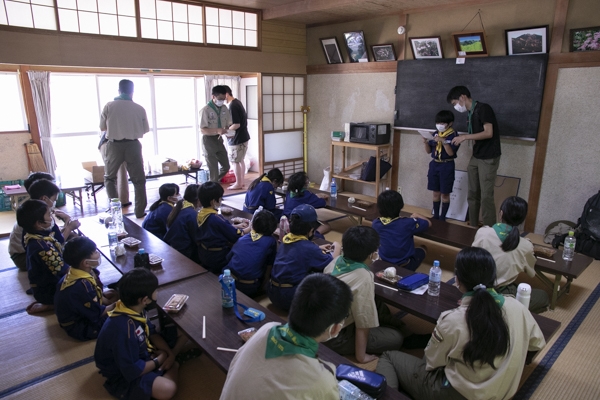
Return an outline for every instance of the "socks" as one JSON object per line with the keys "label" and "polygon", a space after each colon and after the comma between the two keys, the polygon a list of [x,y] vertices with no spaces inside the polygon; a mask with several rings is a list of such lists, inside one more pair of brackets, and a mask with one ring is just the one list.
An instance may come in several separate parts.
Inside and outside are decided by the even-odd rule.
{"label": "socks", "polygon": [[442,204],[442,208],[440,216],[440,220],[444,221],[446,220],[446,216],[449,206],[450,203],[449,202],[447,203],[443,202]]}
{"label": "socks", "polygon": [[434,201],[433,204],[433,208],[434,214],[433,218],[435,219],[439,219],[440,217],[439,213],[440,205],[440,201]]}

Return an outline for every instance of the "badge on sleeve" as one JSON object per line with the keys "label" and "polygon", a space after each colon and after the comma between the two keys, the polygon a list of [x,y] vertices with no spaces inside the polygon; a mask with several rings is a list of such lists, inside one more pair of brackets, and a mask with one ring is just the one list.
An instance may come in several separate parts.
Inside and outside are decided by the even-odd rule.
{"label": "badge on sleeve", "polygon": [[433,332],[432,335],[431,340],[436,341],[434,342],[440,343],[443,341],[443,337],[437,329],[437,327],[436,327]]}

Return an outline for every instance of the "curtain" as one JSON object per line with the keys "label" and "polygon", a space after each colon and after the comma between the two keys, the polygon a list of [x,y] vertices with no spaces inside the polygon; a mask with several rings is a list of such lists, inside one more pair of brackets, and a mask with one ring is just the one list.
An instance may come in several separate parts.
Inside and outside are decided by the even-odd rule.
{"label": "curtain", "polygon": [[28,75],[32,91],[33,96],[35,113],[37,118],[42,148],[41,149],[43,158],[49,173],[55,176],[56,166],[56,161],[51,141],[51,118],[50,95],[49,81],[50,77],[50,72],[42,71],[28,71]]}
{"label": "curtain", "polygon": [[240,76],[214,75],[204,75],[205,89],[205,93],[206,103],[210,102],[212,98],[212,87],[219,85],[226,85],[230,87],[235,98],[239,98],[239,94],[241,78]]}

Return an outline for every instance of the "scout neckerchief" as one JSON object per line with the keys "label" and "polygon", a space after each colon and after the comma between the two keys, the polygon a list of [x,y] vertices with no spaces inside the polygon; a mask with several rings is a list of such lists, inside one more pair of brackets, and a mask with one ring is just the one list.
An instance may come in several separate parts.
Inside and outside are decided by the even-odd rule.
{"label": "scout neckerchief", "polygon": [[303,194],[306,190],[306,188],[304,188],[299,191],[290,192],[290,197],[293,198],[298,196],[302,196]]}
{"label": "scout neckerchief", "polygon": [[217,117],[218,123],[218,128],[222,128],[222,126],[220,116],[220,108],[221,110],[220,106],[218,111],[216,106],[213,101],[209,101],[208,106],[212,108],[216,113],[218,118]]}
{"label": "scout neckerchief", "polygon": [[[443,146],[442,142],[438,141],[437,143],[436,141],[435,157],[436,159],[441,160]],[[448,127],[444,132],[438,132],[438,137],[443,138],[445,138],[454,133],[454,129],[452,127]]]}
{"label": "scout neckerchief", "polygon": [[317,351],[319,346],[318,342],[311,338],[300,334],[294,331],[286,324],[284,325],[275,326],[270,329],[267,339],[265,358],[268,359],[274,358],[282,356],[299,354],[312,358],[316,358]]}
{"label": "scout neckerchief", "polygon": [[259,240],[263,235],[258,233],[253,230],[251,230],[250,235],[253,242]]}
{"label": "scout neckerchief", "polygon": [[387,225],[396,220],[402,217],[398,216],[398,217],[392,218],[385,217],[381,217],[379,218],[383,225]]}
{"label": "scout neckerchief", "polygon": [[90,282],[94,288],[98,297],[98,301],[101,305],[102,301],[102,290],[97,283],[94,276],[82,270],[77,268],[71,267],[66,276],[62,284],[61,283],[60,292],[76,283],[80,279],[84,279]]}
{"label": "scout neckerchief", "polygon": [[271,183],[271,180],[265,175],[261,180],[261,182],[267,182]]}
{"label": "scout neckerchief", "polygon": [[[492,288],[486,288],[487,292],[491,294],[494,299],[494,300],[501,309],[505,301],[505,297],[503,295],[499,294]],[[464,293],[462,297],[470,297],[474,295],[474,291],[471,291]]]}
{"label": "scout neckerchief", "polygon": [[65,265],[62,256],[62,244],[54,237],[55,233],[54,231],[50,232],[45,232],[46,236],[39,234],[34,234],[26,233],[23,240],[24,240],[25,248],[30,240],[44,240],[50,248],[47,250],[41,249],[38,254],[42,261],[46,264],[53,275],[55,275],[61,271]]}
{"label": "scout neckerchief", "polygon": [[120,95],[114,98],[114,100],[125,100],[132,101],[132,97],[126,94],[120,94]]}
{"label": "scout neckerchief", "polygon": [[218,214],[217,210],[211,207],[203,207],[199,212],[197,218],[197,220],[198,226],[202,226],[209,216],[213,214]]}
{"label": "scout neckerchief", "polygon": [[473,134],[472,121],[472,117],[474,110],[475,107],[477,103],[478,102],[474,100],[473,99],[471,108],[468,113],[468,134]]}
{"label": "scout neckerchief", "polygon": [[174,207],[174,204],[168,201],[162,201],[158,204],[160,205],[163,204],[167,204],[171,206],[172,207]]}
{"label": "scout neckerchief", "polygon": [[187,201],[188,200],[183,200],[182,206],[182,210],[186,208],[193,207],[195,208],[193,203],[192,205],[192,203]]}
{"label": "scout neckerchief", "polygon": [[284,236],[283,241],[284,244],[289,244],[300,241],[304,240],[308,240],[308,237],[304,235],[296,235],[292,233],[289,233]]}
{"label": "scout neckerchief", "polygon": [[26,233],[23,239],[26,248],[29,240],[43,240],[47,242],[52,246],[56,248],[59,253],[62,254],[62,244],[54,237],[56,232],[51,232],[45,236],[40,234],[36,234]]}
{"label": "scout neckerchief", "polygon": [[501,242],[503,243],[513,228],[513,227],[503,223],[497,223],[493,225],[493,228]]}
{"label": "scout neckerchief", "polygon": [[138,313],[124,305],[122,301],[118,300],[114,309],[108,312],[108,317],[116,317],[120,315],[127,315],[132,319],[136,321],[141,323],[144,329],[145,333],[145,339],[148,351],[148,352],[152,352],[155,348],[150,342],[149,337],[149,329],[146,316],[143,314]]}
{"label": "scout neckerchief", "polygon": [[335,266],[331,274],[332,276],[336,276],[351,272],[358,269],[363,268],[370,271],[369,267],[363,263],[353,261],[346,258],[342,256],[339,256],[336,261]]}

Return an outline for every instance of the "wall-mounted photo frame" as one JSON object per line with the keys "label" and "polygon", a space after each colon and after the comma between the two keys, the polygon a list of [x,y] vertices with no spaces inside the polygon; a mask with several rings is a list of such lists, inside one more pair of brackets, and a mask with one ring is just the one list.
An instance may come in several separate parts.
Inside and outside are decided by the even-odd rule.
{"label": "wall-mounted photo frame", "polygon": [[[457,53],[457,57],[475,57],[488,56],[488,53],[485,39],[485,35],[483,31],[473,31],[469,32],[461,32],[453,33],[454,45]],[[465,52],[465,55],[460,55],[460,52]]]}
{"label": "wall-mounted photo frame", "polygon": [[343,59],[341,55],[338,43],[336,37],[329,38],[321,38],[320,41],[321,41],[326,60],[328,64],[336,64],[343,63]]}
{"label": "wall-mounted photo frame", "polygon": [[409,40],[411,44],[411,48],[413,55],[414,59],[418,60],[423,59],[443,59],[443,50],[441,44],[441,37],[436,36],[434,37],[410,37]]}
{"label": "wall-mounted photo frame", "polygon": [[550,26],[547,25],[543,26],[506,30],[505,31],[507,55],[516,55],[539,54],[548,53],[549,47],[548,34]]}
{"label": "wall-mounted photo frame", "polygon": [[583,51],[596,51],[600,50],[600,26],[598,27],[594,27],[571,29],[570,32],[570,52]]}
{"label": "wall-mounted photo frame", "polygon": [[356,31],[352,32],[348,32],[344,33],[345,42],[349,57],[350,62],[368,62],[368,52],[366,43],[363,31]]}
{"label": "wall-mounted photo frame", "polygon": [[383,44],[371,46],[373,57],[375,62],[386,61],[396,61],[396,56],[393,44]]}

